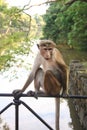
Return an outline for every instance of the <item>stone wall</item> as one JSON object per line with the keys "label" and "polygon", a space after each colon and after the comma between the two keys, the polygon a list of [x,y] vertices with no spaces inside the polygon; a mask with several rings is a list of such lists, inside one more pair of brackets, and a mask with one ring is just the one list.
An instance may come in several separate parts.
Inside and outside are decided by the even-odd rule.
{"label": "stone wall", "polygon": [[[69,91],[70,95],[87,95],[87,68],[84,67],[82,63],[78,60],[73,60],[72,62],[71,60],[70,67],[70,78],[69,87]],[[76,110],[81,124],[85,130],[87,130],[87,99],[73,99],[73,103],[75,107],[75,111]]]}

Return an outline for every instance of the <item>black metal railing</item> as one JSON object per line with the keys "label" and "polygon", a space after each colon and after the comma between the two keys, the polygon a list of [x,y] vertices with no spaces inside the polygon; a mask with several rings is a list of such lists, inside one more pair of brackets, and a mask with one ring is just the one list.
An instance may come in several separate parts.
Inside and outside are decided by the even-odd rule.
{"label": "black metal railing", "polygon": [[[20,100],[21,97],[35,97],[33,95],[21,94],[21,96],[16,97],[15,98],[13,94],[5,93],[0,93],[0,97],[4,97],[2,96],[7,97],[14,97],[12,102],[10,103],[1,110],[0,109],[0,114],[1,114],[5,111],[11,106],[14,105],[15,107],[15,130],[19,130],[19,105],[21,104],[25,106],[33,115],[34,113],[34,117],[35,116],[50,130],[53,130],[53,128],[42,119],[31,107],[27,105],[24,101]],[[87,96],[73,95],[61,96],[63,95],[54,96],[50,96],[42,94],[38,94],[38,97],[47,97],[62,98],[68,98],[66,99],[70,98],[83,99],[87,99]]]}

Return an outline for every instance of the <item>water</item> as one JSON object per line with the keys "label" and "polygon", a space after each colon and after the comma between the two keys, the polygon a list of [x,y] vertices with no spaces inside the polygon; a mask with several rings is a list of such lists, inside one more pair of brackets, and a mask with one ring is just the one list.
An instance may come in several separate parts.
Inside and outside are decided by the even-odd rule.
{"label": "water", "polygon": [[[30,71],[26,69],[29,68],[25,66],[33,63],[34,56],[32,52],[32,54],[26,57],[27,56],[16,56],[16,58],[20,59],[20,57],[24,59],[25,59],[22,65],[20,63],[18,59],[18,61],[15,65],[3,73],[1,71],[0,76],[0,93],[13,93],[11,92],[15,89],[21,89],[24,84],[28,76],[29,72]],[[51,127],[55,129],[55,103],[54,98],[38,98],[38,100],[37,100],[34,98],[26,97],[28,98],[21,98],[21,100],[22,100],[26,103],[46,121]],[[22,130],[36,130],[34,129],[43,130],[47,130],[49,129],[45,126],[35,117],[22,105],[20,105],[19,108],[19,129]],[[78,129],[74,129],[72,122],[70,111],[69,109],[67,100],[61,99],[60,110],[60,130],[65,130],[63,129],[70,130],[76,130]],[[11,130],[15,130],[15,119],[14,106],[12,106],[6,110],[1,116],[2,120],[6,122],[10,129]],[[5,106],[11,102],[13,102],[13,98],[11,97],[0,97],[0,110],[5,107]],[[25,92],[25,93],[30,90],[34,90],[33,83],[32,83]],[[31,59],[30,61],[31,57],[33,57],[32,60]],[[35,49],[33,46],[33,50]],[[79,130],[83,130],[81,129],[79,128]]]}

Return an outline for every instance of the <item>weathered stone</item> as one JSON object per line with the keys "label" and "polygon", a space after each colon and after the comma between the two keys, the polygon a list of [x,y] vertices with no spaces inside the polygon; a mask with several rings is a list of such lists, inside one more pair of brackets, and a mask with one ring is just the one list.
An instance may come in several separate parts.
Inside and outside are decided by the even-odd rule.
{"label": "weathered stone", "polygon": [[[69,81],[70,79],[69,84],[69,91],[71,95],[87,95],[87,68],[85,68],[79,60],[73,60],[72,62],[71,60],[70,67],[70,76]],[[81,125],[87,130],[87,99],[73,99],[73,103],[77,112],[77,114],[78,114]]]}

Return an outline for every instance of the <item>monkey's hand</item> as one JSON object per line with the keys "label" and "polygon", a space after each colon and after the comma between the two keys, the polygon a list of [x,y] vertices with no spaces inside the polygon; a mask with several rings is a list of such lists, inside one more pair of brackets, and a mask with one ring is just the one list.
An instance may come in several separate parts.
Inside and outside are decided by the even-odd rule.
{"label": "monkey's hand", "polygon": [[21,90],[17,89],[12,92],[12,93],[15,99],[16,98],[17,99],[21,97],[22,93]]}
{"label": "monkey's hand", "polygon": [[33,91],[28,91],[27,94],[29,96],[34,96],[37,100],[38,98],[37,93]]}

